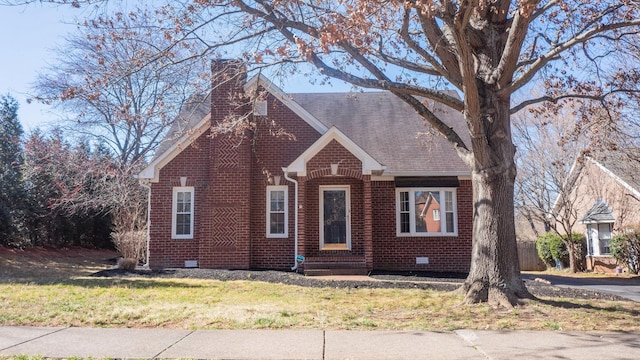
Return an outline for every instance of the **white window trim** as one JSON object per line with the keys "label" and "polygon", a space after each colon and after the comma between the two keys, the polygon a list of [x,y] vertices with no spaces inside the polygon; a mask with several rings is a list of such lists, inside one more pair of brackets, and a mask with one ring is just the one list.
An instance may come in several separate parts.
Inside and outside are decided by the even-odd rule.
{"label": "white window trim", "polygon": [[[412,187],[408,188],[396,188],[396,237],[454,237],[458,236],[458,221],[457,198],[457,188],[440,188],[418,187]],[[415,221],[415,191],[423,191],[440,192],[442,206],[440,210],[441,226],[441,231],[425,233],[415,231],[416,226]],[[410,213],[409,217],[410,223],[410,232],[406,233],[401,232],[401,213],[400,192],[409,192],[409,205]],[[452,193],[453,219],[453,232],[446,232],[446,214],[447,212],[444,205],[445,201],[445,191],[449,191]],[[445,213],[445,217],[441,215]]]}
{"label": "white window trim", "polygon": [[[340,186],[330,185],[321,185],[319,189],[319,248],[323,251],[329,251],[336,250],[334,251],[344,250],[351,251],[351,212],[350,189],[349,185]],[[346,244],[324,244],[324,198],[323,194],[325,190],[345,190],[345,211],[346,233]]]}
{"label": "white window trim", "polygon": [[609,239],[607,239],[609,242],[609,247],[613,236],[613,223],[605,222],[595,222],[587,224],[587,255],[596,257],[612,257],[611,253],[602,253],[600,250],[602,246],[601,241],[605,239],[601,238],[600,225],[608,225],[609,229],[608,228]]}
{"label": "white window trim", "polygon": [[[266,217],[265,221],[266,227],[266,238],[288,238],[288,230],[289,224],[288,215],[289,211],[288,194],[288,186],[284,185],[278,186],[267,186],[266,195]],[[284,191],[284,221],[285,225],[283,234],[275,234],[271,233],[270,221],[271,209],[270,210],[271,192],[274,191]]]}
{"label": "white window trim", "polygon": [[[194,228],[195,206],[195,198],[194,187],[173,187],[172,206],[172,239],[193,239],[194,235]],[[191,205],[190,228],[190,234],[176,234],[177,230],[176,228],[177,216],[177,198],[179,192],[191,192]]]}

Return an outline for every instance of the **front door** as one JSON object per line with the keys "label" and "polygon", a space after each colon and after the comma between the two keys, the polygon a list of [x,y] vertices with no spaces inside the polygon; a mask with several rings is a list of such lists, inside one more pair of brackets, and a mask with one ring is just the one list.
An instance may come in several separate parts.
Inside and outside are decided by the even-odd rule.
{"label": "front door", "polygon": [[351,246],[350,221],[350,190],[349,186],[320,186],[320,213],[320,250],[350,250]]}

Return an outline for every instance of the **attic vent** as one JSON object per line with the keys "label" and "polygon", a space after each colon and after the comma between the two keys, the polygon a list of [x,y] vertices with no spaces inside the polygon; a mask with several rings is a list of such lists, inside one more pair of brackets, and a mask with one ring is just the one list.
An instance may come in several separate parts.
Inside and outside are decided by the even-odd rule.
{"label": "attic vent", "polygon": [[267,103],[266,99],[261,101],[255,101],[254,103],[253,114],[256,116],[267,116]]}

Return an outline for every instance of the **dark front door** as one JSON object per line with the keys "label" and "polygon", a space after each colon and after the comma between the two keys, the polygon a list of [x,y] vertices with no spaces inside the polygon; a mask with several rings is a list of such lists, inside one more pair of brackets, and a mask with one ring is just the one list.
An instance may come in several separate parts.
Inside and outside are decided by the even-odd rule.
{"label": "dark front door", "polygon": [[347,186],[320,186],[320,250],[350,250],[351,245],[350,222],[350,188]]}

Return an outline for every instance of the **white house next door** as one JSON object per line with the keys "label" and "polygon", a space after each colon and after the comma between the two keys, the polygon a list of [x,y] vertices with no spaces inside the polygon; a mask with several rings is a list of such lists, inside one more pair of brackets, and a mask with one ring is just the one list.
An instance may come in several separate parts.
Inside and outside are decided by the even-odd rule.
{"label": "white house next door", "polygon": [[319,228],[320,232],[320,250],[350,250],[351,246],[350,204],[350,186],[320,186],[319,190],[320,198],[320,207],[319,212],[320,224]]}

